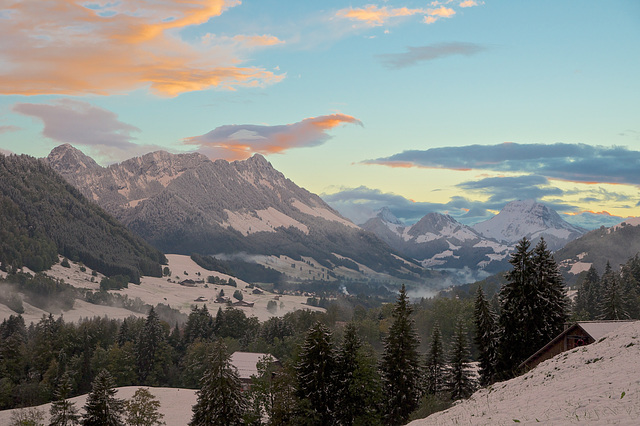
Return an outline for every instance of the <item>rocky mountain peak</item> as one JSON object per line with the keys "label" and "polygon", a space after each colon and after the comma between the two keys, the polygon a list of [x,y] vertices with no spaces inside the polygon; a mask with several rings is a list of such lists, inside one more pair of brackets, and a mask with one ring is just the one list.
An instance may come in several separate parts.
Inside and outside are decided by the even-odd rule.
{"label": "rocky mountain peak", "polygon": [[377,212],[375,217],[376,217],[380,219],[385,222],[396,225],[404,225],[402,221],[395,216],[388,207],[383,207]]}
{"label": "rocky mountain peak", "polygon": [[74,174],[86,170],[102,169],[92,158],[86,155],[76,148],[69,144],[63,144],[53,149],[46,159],[51,166],[62,174]]}

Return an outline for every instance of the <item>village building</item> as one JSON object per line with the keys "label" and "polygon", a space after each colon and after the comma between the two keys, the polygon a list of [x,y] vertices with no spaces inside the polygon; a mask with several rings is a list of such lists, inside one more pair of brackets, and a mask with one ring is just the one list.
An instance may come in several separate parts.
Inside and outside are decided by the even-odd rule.
{"label": "village building", "polygon": [[551,358],[563,352],[582,346],[588,345],[597,341],[607,334],[626,324],[634,321],[631,320],[613,320],[609,321],[580,321],[566,326],[564,331],[557,336],[519,365],[519,369],[529,370],[532,369],[542,362]]}
{"label": "village building", "polygon": [[258,362],[264,357],[269,356],[273,359],[275,364],[279,366],[281,365],[280,361],[271,355],[264,353],[253,353],[236,351],[231,356],[231,364],[237,369],[240,380],[242,384],[242,390],[245,391],[250,390],[251,386],[251,376],[257,376],[259,375],[257,367]]}

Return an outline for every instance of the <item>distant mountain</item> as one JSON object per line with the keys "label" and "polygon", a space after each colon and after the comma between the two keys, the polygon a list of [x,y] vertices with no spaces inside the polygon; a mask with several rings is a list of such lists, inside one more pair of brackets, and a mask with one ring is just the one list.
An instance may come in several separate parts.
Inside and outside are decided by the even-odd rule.
{"label": "distant mountain", "polygon": [[457,274],[458,281],[467,282],[483,278],[490,274],[504,270],[508,265],[507,258],[511,246],[485,238],[472,228],[458,222],[450,216],[437,213],[429,213],[412,226],[406,226],[400,221],[387,209],[382,209],[376,216],[368,220],[362,227],[374,233],[398,252],[417,260],[425,267],[448,271]]}
{"label": "distant mountain", "polygon": [[[58,254],[83,263],[90,268],[109,276],[121,274],[128,275],[133,282],[139,282],[140,275],[162,276],[160,263],[166,263],[164,255],[135,235],[102,209],[88,200],[43,161],[27,156],[0,156],[0,265],[4,269],[26,266],[37,272],[47,269],[58,260]],[[67,168],[68,171],[95,168],[86,158],[77,155],[75,166]]]}
{"label": "distant mountain", "polygon": [[640,252],[640,218],[633,218],[609,228],[602,227],[587,233],[579,238],[568,243],[553,255],[558,263],[568,284],[575,283],[580,273],[588,270],[592,264],[600,275],[604,272],[605,266],[608,260],[614,269],[619,269],[619,266]]}
{"label": "distant mountain", "polygon": [[567,242],[571,241],[587,232],[587,230],[570,224],[562,219],[555,211],[544,205],[531,200],[515,201],[509,203],[501,210],[499,214],[486,221],[475,224],[472,228],[485,237],[510,245],[515,244],[525,236],[535,244],[543,236],[550,250],[556,250],[564,246]]}
{"label": "distant mountain", "polygon": [[467,282],[478,280],[495,273],[509,269],[508,257],[518,241],[527,236],[534,245],[543,236],[551,250],[556,250],[587,231],[572,225],[563,220],[556,212],[544,205],[531,201],[517,201],[507,204],[499,214],[488,220],[470,227],[460,223],[450,216],[437,213],[429,213],[412,226],[406,226],[393,215],[386,207],[361,226],[374,233],[398,252],[417,260],[425,267],[455,272],[460,281]]}
{"label": "distant mountain", "polygon": [[[293,261],[286,263],[286,275],[299,276],[302,270],[306,279],[329,277],[336,274],[389,274],[415,280],[424,272],[420,266],[402,259],[392,253],[387,245],[371,233],[363,230],[340,215],[317,196],[294,184],[261,156],[256,155],[244,161],[229,162],[222,160],[212,161],[199,153],[175,154],[159,151],[106,167],[95,167],[71,145],[63,145],[53,150],[47,159],[51,165],[85,195],[113,214],[132,230],[166,253],[189,254],[193,252],[204,254],[285,256]],[[297,266],[295,262],[313,263],[313,259],[326,269],[311,272]]]}

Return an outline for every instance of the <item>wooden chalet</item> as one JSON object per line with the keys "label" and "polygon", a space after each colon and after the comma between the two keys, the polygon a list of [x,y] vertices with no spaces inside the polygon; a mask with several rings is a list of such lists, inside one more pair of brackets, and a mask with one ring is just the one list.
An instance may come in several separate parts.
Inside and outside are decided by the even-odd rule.
{"label": "wooden chalet", "polygon": [[257,364],[264,356],[270,356],[279,367],[281,365],[280,361],[271,355],[263,353],[238,352],[233,353],[231,356],[231,363],[237,370],[242,386],[243,392],[251,389],[251,376],[258,376]]}
{"label": "wooden chalet", "polygon": [[581,321],[568,325],[565,330],[519,365],[519,369],[529,370],[535,367],[542,362],[551,358],[563,352],[582,346],[588,345],[597,341],[607,334],[624,325],[634,321],[631,320],[621,320],[617,321]]}
{"label": "wooden chalet", "polygon": [[243,300],[239,300],[233,303],[232,302],[232,306],[251,307],[253,307],[255,303],[251,302],[247,302]]}

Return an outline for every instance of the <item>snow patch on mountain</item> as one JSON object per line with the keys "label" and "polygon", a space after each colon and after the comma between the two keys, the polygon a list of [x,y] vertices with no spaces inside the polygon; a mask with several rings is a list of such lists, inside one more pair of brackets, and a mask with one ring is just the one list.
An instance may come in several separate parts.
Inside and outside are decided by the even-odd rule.
{"label": "snow patch on mountain", "polygon": [[281,228],[294,227],[306,234],[310,232],[307,226],[286,215],[271,207],[267,209],[250,212],[234,212],[226,209],[224,210],[227,215],[227,220],[221,224],[224,227],[228,227],[236,230],[245,235],[247,235],[258,232],[276,232],[276,228]]}
{"label": "snow patch on mountain", "polygon": [[331,221],[337,222],[352,228],[360,228],[350,221],[346,219],[339,216],[333,212],[328,209],[323,207],[317,206],[312,207],[308,205],[297,199],[291,200],[291,206],[295,208],[301,212],[312,216],[321,218],[326,220]]}

